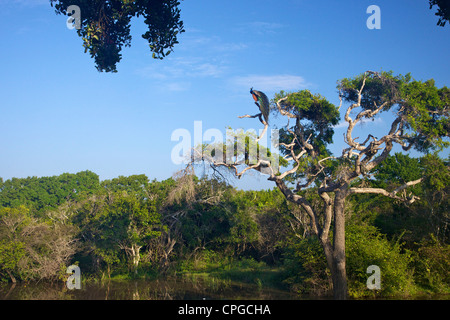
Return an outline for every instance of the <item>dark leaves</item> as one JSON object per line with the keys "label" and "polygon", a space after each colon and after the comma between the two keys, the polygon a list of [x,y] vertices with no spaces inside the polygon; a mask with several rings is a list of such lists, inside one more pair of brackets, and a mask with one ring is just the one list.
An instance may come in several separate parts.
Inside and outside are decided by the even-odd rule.
{"label": "dark leaves", "polygon": [[438,7],[438,11],[434,14],[439,17],[439,19],[437,23],[438,26],[444,27],[447,21],[450,21],[450,2],[447,0],[429,0],[430,8],[431,10],[435,4]]}
{"label": "dark leaves", "polygon": [[122,46],[131,46],[130,22],[132,17],[144,16],[149,29],[142,37],[149,42],[149,46],[154,58],[162,59],[170,53],[178,42],[177,35],[184,31],[179,8],[180,2],[173,0],[138,0],[134,1],[126,0],[50,0],[52,6],[54,6],[57,14],[67,14],[66,10],[71,5],[76,5],[80,8],[81,16],[81,27],[77,32],[82,39],[85,52],[89,51],[90,55],[94,58],[97,70],[101,72],[117,72],[117,64],[122,58],[121,52]]}

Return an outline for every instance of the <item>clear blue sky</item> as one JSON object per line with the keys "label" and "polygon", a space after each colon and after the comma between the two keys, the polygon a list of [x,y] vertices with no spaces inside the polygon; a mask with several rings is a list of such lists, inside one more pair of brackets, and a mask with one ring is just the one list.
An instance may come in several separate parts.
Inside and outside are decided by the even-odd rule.
{"label": "clear blue sky", "polygon": [[[187,0],[182,2],[181,12],[186,30],[172,54],[162,61],[152,59],[147,42],[139,36],[146,31],[143,20],[134,19],[132,26],[132,47],[123,49],[123,57],[115,74],[99,73],[75,31],[66,28],[67,17],[56,15],[48,0],[0,0],[0,28],[2,41],[0,83],[0,177],[48,176],[90,170],[100,175],[102,180],[119,176],[144,173],[151,179],[165,180],[180,168],[171,162],[171,150],[177,143],[170,140],[172,132],[181,127],[193,132],[194,121],[202,121],[203,129],[216,128],[224,131],[227,126],[234,128],[259,128],[257,119],[237,119],[239,115],[257,111],[248,90],[251,86],[265,92],[270,98],[281,89],[293,91],[306,88],[337,104],[336,81],[341,78],[354,76],[367,70],[393,70],[395,74],[411,72],[414,78],[420,80],[435,79],[437,86],[450,86],[450,26],[438,27],[434,9],[429,11],[428,0],[347,0],[343,1],[269,0],[222,1],[218,0]],[[367,7],[373,3],[381,8],[381,30],[370,30],[366,27]],[[240,183],[241,187],[270,186],[262,178],[251,178]],[[343,128],[337,127],[333,151],[341,151]],[[387,127],[387,121],[376,121],[361,130],[374,126],[377,131]]]}

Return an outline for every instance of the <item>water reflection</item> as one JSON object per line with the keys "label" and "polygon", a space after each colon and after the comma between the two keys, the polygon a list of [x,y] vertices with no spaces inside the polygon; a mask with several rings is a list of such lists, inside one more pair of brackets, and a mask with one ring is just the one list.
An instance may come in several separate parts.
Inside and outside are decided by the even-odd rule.
{"label": "water reflection", "polygon": [[209,278],[172,278],[174,279],[144,280],[108,281],[97,283],[83,283],[80,290],[68,290],[64,283],[23,283],[4,285],[0,286],[0,299],[15,300],[180,300],[189,299],[193,300],[212,299],[216,300],[225,299],[249,299],[274,300],[299,299],[296,295],[288,291],[263,287],[256,285]]}

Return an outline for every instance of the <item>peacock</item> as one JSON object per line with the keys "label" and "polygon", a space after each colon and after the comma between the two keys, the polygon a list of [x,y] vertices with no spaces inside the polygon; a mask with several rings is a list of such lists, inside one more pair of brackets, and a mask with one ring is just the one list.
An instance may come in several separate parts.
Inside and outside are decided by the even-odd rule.
{"label": "peacock", "polygon": [[264,93],[260,91],[254,90],[251,87],[250,92],[255,102],[262,114],[266,123],[267,124],[268,124],[269,112],[269,101],[267,97]]}

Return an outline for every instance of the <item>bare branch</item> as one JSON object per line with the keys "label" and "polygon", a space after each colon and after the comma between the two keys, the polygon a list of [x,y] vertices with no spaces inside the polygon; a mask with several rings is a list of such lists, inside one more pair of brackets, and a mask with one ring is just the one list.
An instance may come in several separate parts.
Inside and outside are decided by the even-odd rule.
{"label": "bare branch", "polygon": [[407,188],[408,187],[418,184],[424,181],[424,178],[421,178],[416,180],[408,182],[397,188],[392,192],[397,193],[403,190]]}
{"label": "bare branch", "polygon": [[338,107],[337,110],[339,111],[342,106],[343,101],[342,97],[342,93],[340,89],[339,92],[339,98],[340,102]]}
{"label": "bare branch", "polygon": [[288,111],[280,105],[288,99],[289,95],[287,96],[283,98],[278,100],[276,104],[279,112],[280,112],[281,115],[286,116],[289,118],[294,118],[298,117],[294,114]]}
{"label": "bare branch", "polygon": [[318,235],[322,234],[322,230],[319,225],[318,218],[316,214],[307,200],[303,197],[299,195],[293,193],[286,185],[284,181],[275,176],[268,179],[274,181],[279,189],[283,194],[287,200],[299,205],[306,211],[310,218],[310,222],[312,230],[314,234]]}
{"label": "bare branch", "polygon": [[263,113],[258,113],[260,114],[252,115],[254,116],[248,115],[239,116],[238,118],[254,118],[258,117],[260,121],[264,126],[264,128],[261,134],[256,140],[257,143],[262,137],[263,137],[266,132],[268,128],[268,123],[263,119],[262,114]]}
{"label": "bare branch", "polygon": [[387,190],[380,188],[357,188],[355,187],[349,188],[349,193],[352,194],[364,193],[379,194],[386,196],[393,199],[399,200],[406,203],[411,204],[417,200],[421,199],[417,196],[411,195],[408,197],[401,197],[397,195],[398,192],[403,190],[407,188],[408,187],[421,183],[424,179],[425,178],[421,178],[416,180],[408,182],[397,188],[393,191],[392,192],[388,192]]}

